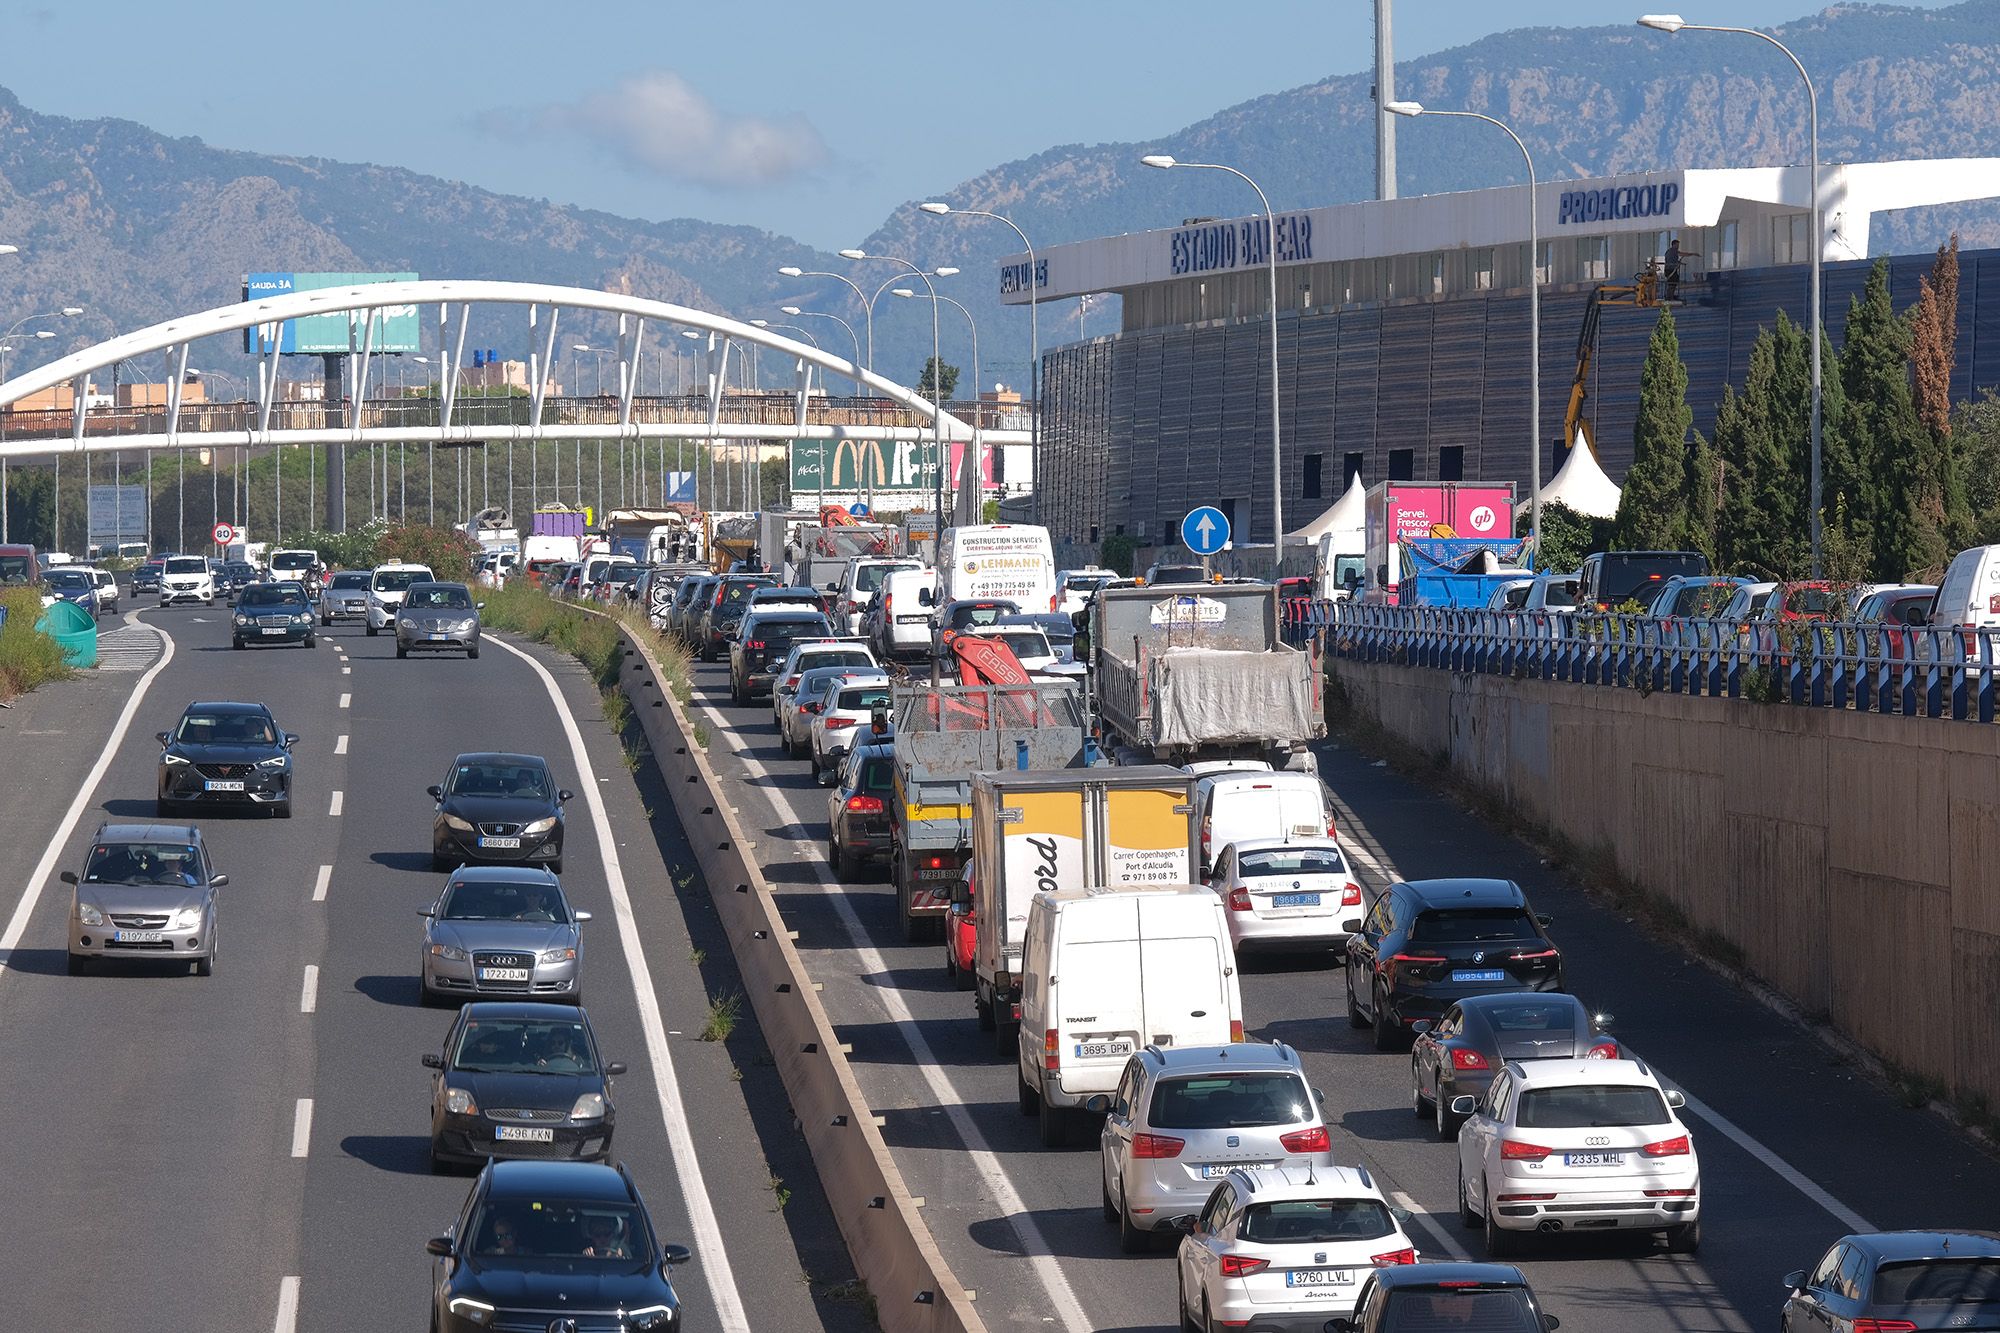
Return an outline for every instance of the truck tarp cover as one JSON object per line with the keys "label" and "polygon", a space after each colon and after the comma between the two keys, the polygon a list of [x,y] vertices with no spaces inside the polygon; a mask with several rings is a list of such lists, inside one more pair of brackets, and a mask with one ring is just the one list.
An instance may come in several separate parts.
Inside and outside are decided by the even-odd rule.
{"label": "truck tarp cover", "polygon": [[1155,743],[1160,746],[1233,744],[1265,741],[1273,736],[1310,735],[1309,726],[1300,720],[1316,716],[1309,675],[1297,651],[1245,652],[1174,646],[1153,659]]}

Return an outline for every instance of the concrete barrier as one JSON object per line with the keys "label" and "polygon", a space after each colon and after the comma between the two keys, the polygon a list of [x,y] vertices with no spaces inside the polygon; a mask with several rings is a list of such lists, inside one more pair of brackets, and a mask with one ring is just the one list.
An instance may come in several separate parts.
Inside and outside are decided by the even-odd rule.
{"label": "concrete barrier", "polygon": [[857,1271],[875,1299],[878,1322],[889,1333],[985,1333],[971,1295],[949,1271],[921,1213],[921,1201],[910,1193],[768,888],[722,783],[693,737],[693,730],[645,637],[620,624],[629,650],[621,682],[668,787],[736,957],[745,987]]}

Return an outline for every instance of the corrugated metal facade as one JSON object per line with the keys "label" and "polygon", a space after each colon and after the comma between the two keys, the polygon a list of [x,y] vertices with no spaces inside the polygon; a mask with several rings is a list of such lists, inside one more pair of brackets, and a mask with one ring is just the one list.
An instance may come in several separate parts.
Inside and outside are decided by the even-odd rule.
{"label": "corrugated metal facade", "polygon": [[[1194,505],[1214,503],[1231,515],[1240,542],[1270,542],[1269,325],[1256,318],[1116,335],[1045,354],[1044,515],[1058,543],[1091,548],[1108,535],[1127,534],[1143,545],[1170,541],[1181,517]],[[1410,479],[1438,479],[1441,449],[1457,448],[1466,481],[1528,483],[1526,346],[1528,302],[1525,290],[1281,315],[1279,322],[1286,526],[1301,527],[1339,496],[1346,456],[1359,454],[1366,483],[1390,478],[1391,451],[1411,450]],[[1674,312],[1697,430],[1709,430],[1724,381],[1741,386],[1754,338],[1782,308],[1803,324],[1809,270],[1790,266],[1714,273]],[[1586,408],[1607,472],[1619,481],[1629,466],[1640,369],[1656,316],[1651,310],[1607,305],[1602,313]],[[2000,384],[2000,250],[1962,253],[1955,399]],[[1554,472],[1588,287],[1543,289],[1541,377],[1544,480]],[[1825,268],[1825,307],[1832,346],[1837,349],[1849,302],[1864,286],[1870,265],[1858,261]],[[1899,311],[1913,303],[1933,256],[1916,254],[1891,260],[1892,291]],[[1321,494],[1306,495],[1307,458],[1316,455]]]}

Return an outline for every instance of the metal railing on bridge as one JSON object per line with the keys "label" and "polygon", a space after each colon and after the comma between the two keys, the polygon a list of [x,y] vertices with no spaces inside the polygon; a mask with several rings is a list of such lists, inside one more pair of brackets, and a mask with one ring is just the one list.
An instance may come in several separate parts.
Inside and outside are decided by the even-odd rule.
{"label": "metal railing on bridge", "polygon": [[1799,706],[1992,723],[1995,719],[2000,661],[2000,631],[1841,622],[1696,620],[1579,612],[1511,612],[1449,608],[1380,606],[1297,598],[1282,607],[1286,638],[1295,643],[1318,639],[1329,656],[1361,662],[1693,696],[1741,698]]}

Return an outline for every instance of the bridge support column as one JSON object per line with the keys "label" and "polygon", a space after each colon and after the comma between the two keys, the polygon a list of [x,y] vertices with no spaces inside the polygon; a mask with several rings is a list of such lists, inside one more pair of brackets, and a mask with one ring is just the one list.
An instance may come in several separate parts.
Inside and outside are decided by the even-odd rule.
{"label": "bridge support column", "polygon": [[[344,532],[346,528],[345,443],[329,443],[326,448],[324,527],[329,532]],[[335,353],[322,355],[324,401],[328,428],[349,426],[348,412],[356,410],[346,402],[346,354]]]}

